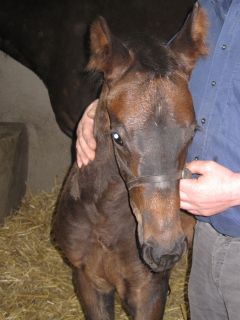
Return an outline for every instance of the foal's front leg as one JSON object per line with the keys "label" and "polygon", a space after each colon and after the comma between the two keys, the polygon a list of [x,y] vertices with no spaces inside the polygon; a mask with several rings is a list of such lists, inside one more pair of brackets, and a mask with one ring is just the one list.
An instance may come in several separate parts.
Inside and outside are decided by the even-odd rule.
{"label": "foal's front leg", "polygon": [[134,280],[131,284],[131,279],[125,288],[125,292],[123,296],[121,296],[125,310],[130,315],[132,320],[162,320],[164,312],[168,290],[168,285],[169,275],[167,274],[163,276],[156,274],[152,274],[150,281],[144,281],[144,280],[137,285]]}
{"label": "foal's front leg", "polygon": [[101,291],[96,289],[91,281],[87,276],[84,271],[76,268],[73,272],[73,280],[76,291],[78,295],[83,312],[86,320],[114,320],[114,292],[113,290],[107,293]]}

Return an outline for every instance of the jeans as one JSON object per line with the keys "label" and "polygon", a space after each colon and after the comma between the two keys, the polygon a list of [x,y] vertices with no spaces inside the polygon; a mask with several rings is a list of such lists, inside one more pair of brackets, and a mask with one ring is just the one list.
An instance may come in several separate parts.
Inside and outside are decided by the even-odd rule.
{"label": "jeans", "polygon": [[198,222],[196,226],[193,249],[193,258],[188,290],[189,302],[190,306],[191,320],[240,320],[240,238],[234,238],[222,235],[215,231],[210,224],[202,222]]}

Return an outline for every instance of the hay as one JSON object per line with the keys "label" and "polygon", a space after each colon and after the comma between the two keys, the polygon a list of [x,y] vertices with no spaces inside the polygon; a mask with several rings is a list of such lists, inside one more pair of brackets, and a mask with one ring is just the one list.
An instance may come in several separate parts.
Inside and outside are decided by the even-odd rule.
{"label": "hay", "polygon": [[[5,225],[0,228],[0,320],[69,320],[84,319],[72,286],[71,279],[71,272],[68,266],[64,264],[60,256],[51,243],[50,238],[50,232],[52,215],[54,210],[59,189],[57,187],[50,193],[42,193],[36,196],[29,195],[25,198],[19,211],[14,215],[6,220]],[[187,259],[185,256],[172,273],[170,284],[171,284],[171,293],[168,299],[164,320],[187,320],[187,307],[184,300],[186,279]],[[116,319],[126,320],[128,319],[117,302],[116,309]]]}

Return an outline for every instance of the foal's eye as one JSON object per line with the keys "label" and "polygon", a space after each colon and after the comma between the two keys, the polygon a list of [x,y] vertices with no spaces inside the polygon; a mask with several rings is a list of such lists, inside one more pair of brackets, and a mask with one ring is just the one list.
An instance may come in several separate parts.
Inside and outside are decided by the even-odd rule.
{"label": "foal's eye", "polygon": [[110,135],[112,135],[112,139],[118,144],[122,146],[123,144],[123,142],[120,136],[117,132],[114,132]]}

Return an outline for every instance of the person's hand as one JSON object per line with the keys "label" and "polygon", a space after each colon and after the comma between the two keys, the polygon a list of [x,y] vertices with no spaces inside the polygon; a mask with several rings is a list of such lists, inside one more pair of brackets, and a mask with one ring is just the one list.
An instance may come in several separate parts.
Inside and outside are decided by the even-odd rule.
{"label": "person's hand", "polygon": [[77,135],[76,146],[76,150],[77,162],[79,169],[83,165],[87,165],[90,161],[94,160],[95,156],[96,142],[93,133],[94,123],[94,119],[96,111],[98,100],[95,100],[87,107],[78,125],[76,133]]}
{"label": "person's hand", "polygon": [[197,160],[187,164],[187,167],[192,173],[201,175],[196,179],[180,179],[180,207],[183,209],[188,211],[193,214],[197,215],[210,216],[221,212],[229,208],[240,204],[240,173],[235,173],[223,166],[213,161],[205,161]]}

